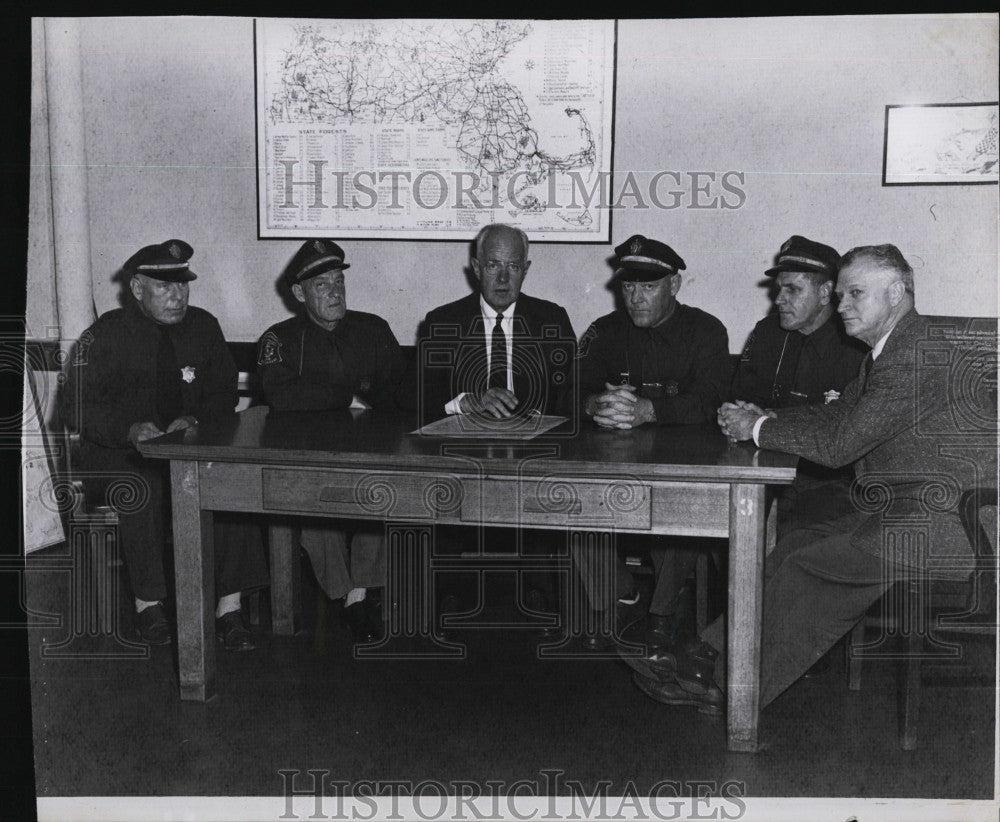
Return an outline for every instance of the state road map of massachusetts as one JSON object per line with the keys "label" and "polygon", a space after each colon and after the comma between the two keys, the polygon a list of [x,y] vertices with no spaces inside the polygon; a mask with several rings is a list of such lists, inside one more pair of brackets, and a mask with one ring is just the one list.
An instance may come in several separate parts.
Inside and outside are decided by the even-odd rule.
{"label": "state road map of massachusetts", "polygon": [[615,39],[614,21],[448,20],[298,20],[258,19],[255,26],[259,221],[261,237],[309,237],[429,239],[469,239],[486,223],[502,222],[518,226],[540,241],[605,242],[610,239],[609,214],[600,188],[610,185]]}

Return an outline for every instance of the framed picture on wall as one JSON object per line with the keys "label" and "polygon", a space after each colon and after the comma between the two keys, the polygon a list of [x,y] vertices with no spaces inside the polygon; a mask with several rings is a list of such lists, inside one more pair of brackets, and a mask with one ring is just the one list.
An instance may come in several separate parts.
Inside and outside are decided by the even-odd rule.
{"label": "framed picture on wall", "polygon": [[886,105],[883,169],[883,185],[925,185],[996,184],[998,180],[998,102],[986,103],[959,103],[916,105]]}

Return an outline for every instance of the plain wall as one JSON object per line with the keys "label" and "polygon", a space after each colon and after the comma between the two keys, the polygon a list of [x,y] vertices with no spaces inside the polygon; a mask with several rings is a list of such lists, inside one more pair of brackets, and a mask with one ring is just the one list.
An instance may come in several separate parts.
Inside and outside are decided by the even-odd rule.
{"label": "plain wall", "polygon": [[[780,244],[791,234],[802,234],[845,251],[855,245],[886,242],[898,244],[915,269],[918,309],[928,314],[993,315],[997,302],[997,186],[882,187],[881,182],[885,105],[998,100],[997,16],[970,16],[621,21],[619,25],[614,167],[617,185],[628,170],[645,179],[660,170],[744,172],[746,201],[739,209],[616,209],[611,245],[533,245],[525,292],[565,305],[577,333],[613,307],[608,261],[614,245],[636,232],[668,242],[688,263],[680,299],[717,315],[728,327],[734,353],[770,304],[760,282]],[[249,341],[288,313],[275,291],[275,280],[298,246],[299,240],[257,240],[253,20],[233,18],[95,19],[82,21],[83,69],[94,290],[98,314],[116,306],[118,290],[110,276],[139,246],[177,236],[194,245],[192,302],[217,314],[228,339]],[[402,343],[412,343],[418,322],[431,307],[467,294],[468,242],[346,241],[349,305],[385,316]]]}

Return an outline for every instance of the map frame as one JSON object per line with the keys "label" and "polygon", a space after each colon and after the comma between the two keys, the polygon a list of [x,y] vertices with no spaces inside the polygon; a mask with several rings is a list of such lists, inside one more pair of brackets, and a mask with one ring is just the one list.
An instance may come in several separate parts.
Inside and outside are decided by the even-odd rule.
{"label": "map frame", "polygon": [[[307,239],[333,237],[350,240],[455,242],[469,240],[483,225],[498,221],[525,229],[533,243],[611,244],[613,208],[609,206],[614,169],[615,108],[617,84],[618,20],[610,18],[563,21],[547,19],[494,19],[442,20],[419,18],[378,19],[254,17],[253,29],[257,231],[258,239]],[[543,187],[551,197],[556,186],[548,169],[569,170],[571,203],[565,203],[565,191],[555,197],[556,206],[539,201],[531,193],[523,194],[529,185],[514,192],[516,205],[528,204],[524,210],[514,208],[504,195],[512,193],[512,182],[497,171],[497,178],[506,181],[504,194],[498,200],[495,181],[492,199],[483,209],[460,209],[478,213],[479,219],[449,228],[426,228],[395,224],[376,227],[343,226],[337,219],[312,225],[277,226],[271,218],[275,205],[269,201],[277,185],[271,176],[284,173],[271,161],[269,139],[274,128],[269,112],[274,99],[267,90],[268,72],[262,52],[262,29],[272,25],[319,26],[342,25],[350,27],[385,23],[423,25],[441,23],[454,26],[463,24],[534,27],[567,23],[592,25],[605,39],[599,67],[601,122],[589,122],[580,108],[565,106],[565,116],[579,119],[578,133],[592,137],[594,129],[599,130],[599,138],[580,151],[561,155],[544,152],[537,144],[539,134],[526,124],[523,128],[532,151],[528,156],[533,168],[516,170],[512,176],[534,184],[536,190]],[[309,160],[312,170],[296,165],[293,198],[313,195],[320,170],[334,178],[333,188],[328,181],[319,189],[324,204],[332,191],[336,211],[355,212],[338,201],[344,194],[344,176],[352,172],[336,163],[327,169],[324,161]],[[472,175],[475,171],[445,167],[423,170],[416,175],[458,176],[455,196],[464,195],[462,175]],[[553,223],[541,229],[522,217],[523,213],[544,211],[554,209]],[[583,208],[577,213],[561,206],[574,206],[579,193]],[[369,168],[360,165],[360,174],[371,175]],[[443,209],[459,212],[450,201]],[[376,124],[359,123],[377,132]],[[364,180],[373,187],[377,182],[369,176]],[[485,202],[491,195],[475,192]],[[527,123],[532,115],[524,109]],[[480,176],[493,178],[494,171]],[[590,169],[577,174],[576,168]],[[284,187],[286,199],[291,189]]]}

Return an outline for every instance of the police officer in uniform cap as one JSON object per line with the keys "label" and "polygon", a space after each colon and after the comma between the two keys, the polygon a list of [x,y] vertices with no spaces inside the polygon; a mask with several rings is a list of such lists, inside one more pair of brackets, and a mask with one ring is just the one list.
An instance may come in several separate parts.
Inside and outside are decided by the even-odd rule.
{"label": "police officer in uniform cap", "polygon": [[[297,316],[271,326],[258,341],[258,369],[266,401],[275,411],[320,411],[340,409],[361,413],[368,409],[390,407],[404,366],[400,347],[386,321],[375,315],[347,309],[344,270],[350,267],[340,246],[330,239],[305,241],[287,267],[287,282],[303,311]],[[333,527],[326,521],[301,527],[301,544],[311,559],[318,582],[331,600],[344,598],[343,615],[358,642],[375,640],[382,632],[380,600],[367,590],[384,586],[386,547],[381,523],[357,523],[349,529]]]}
{"label": "police officer in uniform cap", "polygon": [[[602,427],[627,429],[646,424],[665,425],[703,424],[712,421],[729,385],[731,370],[726,329],[717,318],[699,309],[681,304],[676,299],[686,265],[683,259],[667,244],[636,234],[614,249],[620,266],[616,275],[624,307],[594,321],[581,338],[578,350],[580,393],[584,413]],[[653,548],[652,557],[657,569],[657,582],[649,613],[667,619],[674,609],[673,597],[694,566],[696,550],[675,547],[670,549]],[[594,608],[600,612],[610,607],[614,591],[599,591],[592,560],[575,556]]]}
{"label": "police officer in uniform cap", "polygon": [[[869,348],[864,342],[848,336],[832,301],[838,275],[840,256],[832,247],[795,235],[782,244],[773,267],[765,272],[777,285],[776,312],[758,322],[745,344],[730,393],[736,405],[749,403],[763,408],[776,409],[805,405],[821,405],[836,402],[844,388],[856,377]],[[834,510],[853,511],[849,498],[850,468],[831,469],[803,459],[799,464],[795,483],[782,490],[778,497],[778,533],[827,516]]]}
{"label": "police officer in uniform cap", "polygon": [[[197,277],[188,265],[194,249],[181,239],[140,248],[121,268],[128,286],[124,307],[104,313],[80,338],[61,400],[64,421],[80,434],[80,461],[88,496],[104,498],[118,510],[121,548],[136,603],[136,627],[141,640],[151,645],[169,644],[171,633],[163,603],[167,593],[163,564],[164,536],[169,523],[166,493],[169,485],[165,462],[145,459],[135,450],[138,442],[188,427],[231,421],[237,401],[237,370],[215,316],[189,304],[189,283]],[[227,650],[251,650],[255,646],[240,609],[240,592],[268,584],[260,527],[241,515],[219,513],[215,517],[215,559],[218,600],[217,631]],[[126,487],[134,496],[117,496]]]}
{"label": "police officer in uniform cap", "polygon": [[833,293],[836,283],[840,257],[832,247],[795,235],[782,244],[774,266],[766,271],[766,275],[775,279],[777,290],[775,305],[777,311],[758,322],[745,343],[730,395],[734,398],[767,408],[779,408],[797,405],[821,404],[835,400],[843,389],[857,374],[868,348],[863,343],[847,336],[834,308]]}
{"label": "police officer in uniform cap", "polygon": [[624,307],[593,322],[579,342],[580,392],[585,414],[604,427],[629,428],[644,424],[701,424],[714,418],[718,398],[725,396],[730,374],[727,333],[721,321],[705,312],[679,303],[675,297],[681,285],[680,271],[687,268],[682,258],[665,244],[636,234],[615,249],[620,266],[617,275]]}

